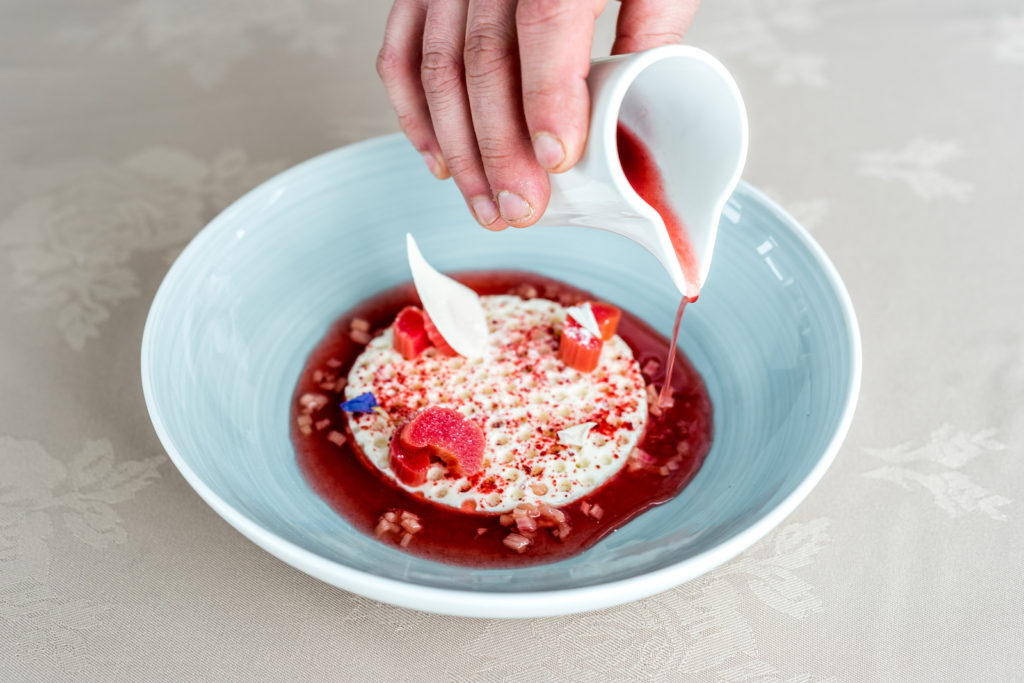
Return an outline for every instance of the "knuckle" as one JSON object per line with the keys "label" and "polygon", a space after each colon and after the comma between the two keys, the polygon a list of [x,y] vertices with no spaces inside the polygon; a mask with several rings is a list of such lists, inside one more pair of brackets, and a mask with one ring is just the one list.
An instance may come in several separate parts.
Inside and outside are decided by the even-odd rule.
{"label": "knuckle", "polygon": [[564,19],[567,14],[574,10],[574,3],[557,0],[522,0],[517,4],[516,15],[517,24],[521,27],[527,28],[540,27],[547,27]]}
{"label": "knuckle", "polygon": [[518,158],[512,145],[507,141],[499,139],[486,137],[478,141],[480,154],[485,166],[503,168],[510,167]]}
{"label": "knuckle", "polygon": [[397,112],[398,119],[400,128],[408,135],[418,137],[423,134],[423,122],[418,112],[410,110]]}
{"label": "knuckle", "polygon": [[566,84],[548,80],[537,80],[523,86],[523,94],[525,102],[545,105],[565,102],[568,96],[575,96],[576,92],[568,88]]}
{"label": "knuckle", "polygon": [[510,43],[507,37],[498,29],[491,27],[480,27],[468,34],[463,51],[463,56],[466,66],[467,77],[475,79],[486,78],[510,68]]}
{"label": "knuckle", "polygon": [[474,179],[477,174],[477,162],[473,155],[467,152],[455,152],[445,155],[445,160],[452,176],[463,183],[469,180]]}
{"label": "knuckle", "polygon": [[376,63],[376,70],[380,78],[386,82],[392,80],[397,77],[404,67],[404,61],[398,50],[389,45],[384,45],[377,54]]}
{"label": "knuckle", "polygon": [[421,79],[425,89],[429,93],[447,92],[460,87],[463,79],[463,67],[461,61],[448,50],[435,47],[426,47],[423,54],[421,64]]}

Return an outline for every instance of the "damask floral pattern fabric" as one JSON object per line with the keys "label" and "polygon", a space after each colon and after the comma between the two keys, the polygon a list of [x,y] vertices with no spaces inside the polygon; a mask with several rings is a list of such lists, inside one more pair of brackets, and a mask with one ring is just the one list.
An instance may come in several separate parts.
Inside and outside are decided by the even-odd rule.
{"label": "damask floral pattern fabric", "polygon": [[[148,305],[174,256],[203,225],[240,194],[283,168],[338,145],[398,129],[372,67],[388,4],[317,0],[102,0],[95,2],[10,0],[0,3],[0,389],[0,680],[270,679],[653,680],[771,681],[1013,679],[1024,669],[1024,466],[1024,274],[1024,207],[1019,160],[1024,156],[1024,3],[1019,0],[851,2],[839,0],[706,0],[687,39],[725,60],[741,85],[751,117],[751,152],[746,177],[778,200],[808,227],[833,258],[854,297],[864,336],[864,382],[858,415],[834,467],[798,511],[749,551],[699,579],[638,603],[582,615],[525,621],[469,620],[410,612],[347,594],[294,571],[246,541],[200,501],[168,461],[147,420],[138,375],[138,350]],[[607,51],[615,6],[601,20],[595,52]]]}

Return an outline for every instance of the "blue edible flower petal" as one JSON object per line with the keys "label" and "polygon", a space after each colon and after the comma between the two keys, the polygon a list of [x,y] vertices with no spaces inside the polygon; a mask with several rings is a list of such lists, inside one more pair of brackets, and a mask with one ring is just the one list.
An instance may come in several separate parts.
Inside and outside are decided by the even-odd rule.
{"label": "blue edible flower petal", "polygon": [[375,397],[371,392],[367,392],[344,402],[339,406],[342,410],[355,413],[369,413],[374,412],[374,408],[379,406]]}

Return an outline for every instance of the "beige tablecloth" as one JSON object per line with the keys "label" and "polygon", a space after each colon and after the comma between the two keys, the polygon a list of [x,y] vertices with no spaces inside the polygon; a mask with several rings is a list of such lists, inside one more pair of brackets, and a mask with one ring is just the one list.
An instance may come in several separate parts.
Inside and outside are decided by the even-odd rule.
{"label": "beige tablecloth", "polygon": [[[256,182],[321,151],[397,128],[372,67],[388,3],[334,0],[0,0],[0,680],[69,679],[459,679],[1000,680],[1023,677],[1024,449],[1024,4],[1018,0],[707,0],[687,40],[720,56],[737,76],[751,112],[751,153],[745,177],[779,199],[810,229],[836,262],[857,304],[864,338],[864,380],[859,409],[846,445],[821,484],[791,518],[750,550],[707,576],[638,603],[580,616],[511,622],[433,616],[376,603],[320,583],[271,557],[235,532],[198,498],[170,464],[150,427],[139,384],[138,349],[149,302],[177,251],[215,214]],[[608,50],[613,17],[603,17],[596,52]]]}

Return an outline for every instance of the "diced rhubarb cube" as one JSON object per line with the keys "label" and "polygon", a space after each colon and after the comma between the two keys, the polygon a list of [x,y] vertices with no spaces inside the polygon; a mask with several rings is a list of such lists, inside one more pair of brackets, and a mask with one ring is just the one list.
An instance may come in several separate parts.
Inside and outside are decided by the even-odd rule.
{"label": "diced rhubarb cube", "polygon": [[393,324],[394,348],[407,360],[413,359],[430,346],[431,342],[425,328],[423,311],[414,306],[407,306],[400,311]]}
{"label": "diced rhubarb cube", "polygon": [[527,537],[521,534],[515,533],[511,533],[503,539],[503,544],[511,550],[517,553],[521,553],[525,552],[531,543],[531,540]]}
{"label": "diced rhubarb cube", "polygon": [[568,366],[581,372],[589,372],[594,370],[598,365],[603,344],[602,340],[587,330],[572,318],[567,316],[562,332],[559,350],[560,357]]}
{"label": "diced rhubarb cube", "polygon": [[403,448],[418,451],[426,451],[439,458],[447,464],[450,470],[459,475],[469,476],[477,472],[482,466],[485,447],[485,438],[483,430],[475,423],[456,411],[451,409],[433,406],[425,409],[416,415],[400,435]]}
{"label": "diced rhubarb cube", "polygon": [[448,356],[455,356],[459,354],[449,345],[432,321],[427,313],[423,311],[424,326],[429,339],[441,354]]}
{"label": "diced rhubarb cube", "polygon": [[409,448],[401,438],[404,431],[409,425],[400,425],[391,440],[389,450],[389,464],[396,477],[402,482],[410,486],[417,486],[425,483],[427,471],[430,463],[430,455],[428,449]]}
{"label": "diced rhubarb cube", "polygon": [[621,316],[621,310],[613,305],[602,302],[590,302],[591,309],[600,329],[602,338],[605,340],[611,339],[616,333]]}

